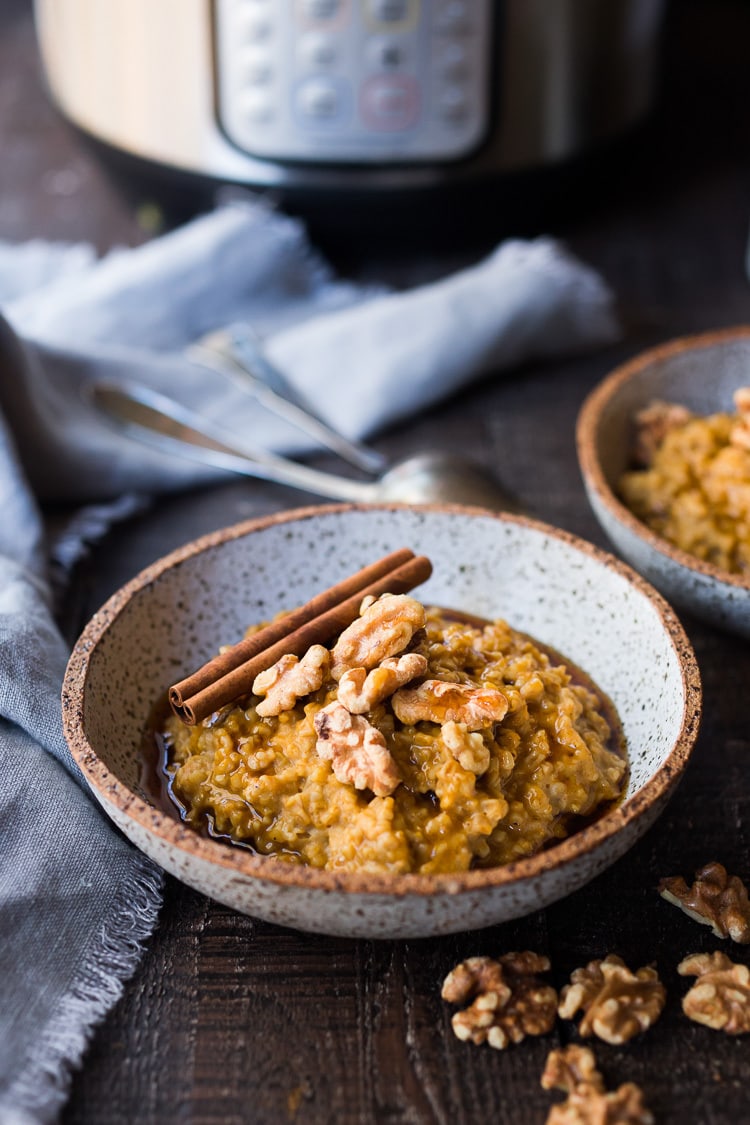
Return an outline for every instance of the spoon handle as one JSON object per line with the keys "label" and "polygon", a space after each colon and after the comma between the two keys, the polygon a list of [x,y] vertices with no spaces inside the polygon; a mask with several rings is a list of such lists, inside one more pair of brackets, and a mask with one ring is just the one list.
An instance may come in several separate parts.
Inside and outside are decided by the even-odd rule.
{"label": "spoon handle", "polygon": [[168,452],[177,452],[211,466],[293,487],[316,495],[344,501],[367,502],[375,498],[377,486],[322,472],[235,440],[227,441],[225,434],[200,416],[172,399],[134,381],[114,381],[100,380],[91,385],[90,394],[94,404],[133,436]]}
{"label": "spoon handle", "polygon": [[351,441],[325,423],[299,395],[279,369],[272,364],[264,353],[261,343],[252,330],[240,324],[210,333],[187,349],[186,354],[192,360],[217,371],[232,379],[245,390],[249,390],[268,408],[353,465],[370,473],[378,473],[386,467],[386,458],[377,451],[359,443]]}

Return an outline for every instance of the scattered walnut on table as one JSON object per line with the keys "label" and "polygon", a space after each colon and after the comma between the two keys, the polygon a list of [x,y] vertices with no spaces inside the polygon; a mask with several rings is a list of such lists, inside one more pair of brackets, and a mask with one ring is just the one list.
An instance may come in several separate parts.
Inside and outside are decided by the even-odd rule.
{"label": "scattered walnut on table", "polygon": [[348,669],[362,667],[368,670],[374,668],[387,658],[402,652],[409,644],[415,632],[425,626],[425,610],[421,603],[407,595],[385,594],[373,601],[368,598],[363,600],[360,617],[342,632],[332,650],[332,675],[337,682]]}
{"label": "scattered walnut on table", "polygon": [[352,715],[339,701],[334,701],[316,713],[314,724],[318,738],[316,749],[320,757],[331,761],[334,774],[340,782],[352,784],[357,789],[369,789],[377,796],[387,796],[393,792],[401,781],[396,764],[387,748],[383,734],[362,716]]}
{"label": "scattered walnut on table", "polygon": [[649,467],[653,464],[654,456],[669,432],[679,426],[683,425],[695,416],[686,406],[659,400],[654,400],[635,414],[634,459],[639,466]]}
{"label": "scattered walnut on table", "polygon": [[605,1088],[602,1077],[597,1068],[595,1056],[589,1047],[572,1044],[564,1048],[557,1048],[551,1051],[547,1059],[541,1081],[542,1087],[546,1089],[559,1089],[568,1092],[583,1084],[589,1085],[602,1092]]}
{"label": "scattered walnut on table", "polygon": [[734,963],[722,951],[711,953],[699,953],[688,956],[678,966],[679,975],[697,977],[696,982],[682,1000],[683,1012],[692,1020],[713,1029],[736,1035],[750,1032],[750,970],[746,965]]}
{"label": "scattered walnut on table", "polygon": [[585,1037],[593,1034],[613,1045],[620,1045],[639,1033],[648,1029],[660,1015],[666,1001],[666,992],[655,969],[645,966],[633,974],[618,955],[610,955],[602,960],[595,960],[573,972],[570,984],[562,989],[558,1011],[561,1017],[571,1019],[580,1008],[584,1013],[579,1025],[579,1033]]}
{"label": "scattered walnut on table", "polygon": [[313,645],[304,655],[301,660],[291,654],[285,654],[274,664],[255,678],[252,688],[254,694],[266,696],[256,707],[258,714],[264,717],[275,716],[294,707],[297,699],[316,691],[321,687],[327,675],[330,663],[330,653],[323,645]]}
{"label": "scattered walnut on table", "polygon": [[507,697],[495,687],[479,687],[434,679],[429,679],[414,688],[401,688],[394,695],[392,701],[393,710],[400,721],[407,724],[413,724],[420,721],[429,721],[442,725],[449,722],[461,723],[471,732],[488,727],[504,718],[508,709]]}
{"label": "scattered walnut on table", "polygon": [[693,884],[689,887],[683,878],[678,876],[662,879],[659,884],[659,892],[665,900],[679,907],[690,917],[703,924],[710,925],[715,935],[720,938],[730,937],[735,942],[745,944],[750,943],[750,900],[744,883],[736,876],[729,876],[725,868],[717,861],[705,865],[696,872]]}
{"label": "scattered walnut on table", "polygon": [[444,1000],[457,1004],[472,1000],[469,1006],[454,1014],[451,1021],[454,1033],[459,1039],[477,1044],[487,1043],[495,1049],[504,1049],[511,1043],[519,1043],[528,1035],[542,1035],[550,1031],[555,1023],[557,996],[555,989],[540,981],[536,974],[550,970],[549,960],[544,956],[526,951],[505,954],[496,960],[485,956],[473,957],[461,962],[445,978],[441,995]]}
{"label": "scattered walnut on table", "polygon": [[607,1092],[601,1075],[596,1067],[596,1060],[589,1048],[572,1045],[565,1048],[553,1050],[548,1057],[540,1084],[546,1089],[560,1089],[568,1094],[566,1101],[551,1108],[545,1125],[653,1125],[654,1117],[643,1103],[643,1093],[635,1083],[625,1083],[615,1091]]}
{"label": "scattered walnut on table", "polygon": [[490,751],[480,733],[471,733],[465,725],[450,720],[442,726],[441,736],[444,744],[463,768],[479,776],[486,772],[490,763]]}
{"label": "scattered walnut on table", "polygon": [[423,655],[416,653],[406,653],[398,657],[388,657],[379,665],[368,672],[364,667],[351,668],[344,672],[339,681],[338,692],[338,699],[351,714],[363,714],[391,695],[400,687],[426,672],[428,665],[427,659]]}

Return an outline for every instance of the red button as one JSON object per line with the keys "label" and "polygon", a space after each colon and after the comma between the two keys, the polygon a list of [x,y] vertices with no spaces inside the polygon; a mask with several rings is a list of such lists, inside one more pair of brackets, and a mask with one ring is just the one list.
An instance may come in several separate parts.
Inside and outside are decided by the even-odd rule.
{"label": "red button", "polygon": [[365,83],[362,91],[361,110],[363,120],[367,126],[373,129],[388,131],[396,131],[406,129],[416,121],[419,111],[419,89],[415,80],[408,76],[402,75],[382,76],[375,76]]}

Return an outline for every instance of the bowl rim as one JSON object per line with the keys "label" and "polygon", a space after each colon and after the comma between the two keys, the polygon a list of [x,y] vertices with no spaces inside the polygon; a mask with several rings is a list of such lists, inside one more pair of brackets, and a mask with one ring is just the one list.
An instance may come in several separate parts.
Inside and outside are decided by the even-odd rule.
{"label": "bowl rim", "polygon": [[597,453],[597,434],[603,411],[624,385],[652,365],[689,351],[709,349],[733,341],[750,340],[750,324],[678,337],[640,352],[634,357],[613,369],[586,397],[579,412],[576,427],[576,443],[579,466],[585,483],[620,524],[661,556],[713,582],[750,591],[750,577],[729,572],[709,562],[701,560],[663,538],[636,517],[617,496],[604,475]]}
{"label": "bowl rim", "polygon": [[[74,646],[65,672],[62,694],[63,729],[70,750],[85,779],[103,805],[115,805],[119,812],[167,846],[245,877],[276,885],[325,892],[344,891],[360,895],[397,897],[468,893],[485,888],[511,887],[523,881],[538,878],[595,849],[632,824],[654,804],[661,803],[681,778],[696,740],[701,717],[702,689],[698,664],[692,646],[674,610],[650,584],[625,563],[595,545],[571,533],[531,517],[451,504],[354,503],[307,506],[250,519],[203,535],[156,560],[114,593],[91,618]],[[156,581],[164,572],[209,549],[275,525],[354,511],[396,511],[404,509],[445,514],[474,515],[514,524],[554,537],[622,576],[652,603],[678,660],[682,683],[684,702],[679,733],[666,759],[639,791],[589,825],[540,853],[496,867],[457,873],[433,874],[397,874],[362,872],[339,872],[285,863],[205,837],[137,795],[106,766],[89,743],[84,730],[83,713],[87,671],[95,647],[135,594]]]}

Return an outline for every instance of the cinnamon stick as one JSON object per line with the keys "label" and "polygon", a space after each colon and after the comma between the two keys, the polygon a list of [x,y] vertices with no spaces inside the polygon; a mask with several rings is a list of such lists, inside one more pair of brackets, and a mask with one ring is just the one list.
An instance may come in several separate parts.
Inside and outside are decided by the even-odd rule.
{"label": "cinnamon stick", "polygon": [[426,580],[432,572],[430,560],[423,556],[416,557],[410,549],[402,549],[383,558],[317,595],[306,604],[287,614],[218,655],[192,675],[169,689],[169,701],[173,711],[186,725],[193,725],[230,702],[250,693],[255,677],[287,653],[301,657],[311,645],[325,643],[357,619],[362,599],[368,595],[377,597],[384,593],[405,593]]}

